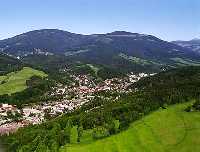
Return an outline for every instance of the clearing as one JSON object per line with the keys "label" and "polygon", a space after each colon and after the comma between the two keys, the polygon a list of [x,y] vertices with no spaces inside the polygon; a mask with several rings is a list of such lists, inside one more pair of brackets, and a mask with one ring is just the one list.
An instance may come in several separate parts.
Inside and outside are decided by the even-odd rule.
{"label": "clearing", "polygon": [[0,95],[7,94],[11,95],[10,94],[22,91],[26,89],[27,88],[26,81],[27,80],[31,78],[32,76],[36,76],[45,77],[47,76],[44,72],[36,70],[33,69],[28,67],[24,67],[22,70],[10,73],[4,76],[0,76]]}

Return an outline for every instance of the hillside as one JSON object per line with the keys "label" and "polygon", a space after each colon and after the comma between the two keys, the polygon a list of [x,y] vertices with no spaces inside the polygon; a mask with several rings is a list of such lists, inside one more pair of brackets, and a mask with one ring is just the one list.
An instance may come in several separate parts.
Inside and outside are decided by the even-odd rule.
{"label": "hillside", "polygon": [[6,74],[6,73],[18,70],[22,68],[23,66],[23,65],[22,61],[19,60],[4,54],[1,54],[0,52],[0,75]]}
{"label": "hillside", "polygon": [[173,41],[172,43],[176,44],[183,47],[187,48],[195,52],[200,53],[200,39],[191,39],[193,40],[185,41]]}
{"label": "hillside", "polygon": [[[181,129],[185,127],[183,122],[187,123],[187,127],[199,127],[196,120],[200,118],[195,113],[194,118],[189,118],[193,113],[186,113],[182,111],[187,107],[187,104],[182,107],[181,111],[171,112],[169,105],[180,103],[185,103],[190,101],[199,99],[200,90],[199,89],[200,81],[199,77],[200,71],[200,67],[187,67],[185,68],[175,69],[150,77],[142,79],[135,85],[131,86],[132,92],[123,93],[103,92],[96,94],[93,100],[84,104],[79,108],[69,113],[64,114],[39,125],[35,125],[20,129],[15,133],[8,136],[3,136],[2,140],[6,143],[9,152],[17,152],[24,151],[29,152],[33,151],[37,152],[52,151],[58,152],[61,147],[65,146],[65,151],[70,150],[81,150],[78,148],[83,148],[82,150],[88,151],[88,148],[96,148],[100,145],[116,150],[114,146],[110,146],[114,140],[117,144],[117,139],[126,137],[128,139],[134,140],[137,147],[131,147],[130,142],[125,143],[125,139],[119,146],[119,150],[121,150],[120,146],[124,146],[137,149],[144,148],[150,148],[154,149],[169,148],[168,150],[182,150],[182,144],[187,147],[184,149],[190,148],[191,145],[198,150],[198,142],[194,138],[194,134],[189,135],[183,143],[178,144],[182,139],[185,129]],[[137,124],[138,120],[146,121],[146,118],[149,125],[155,128],[156,133],[152,135],[152,132],[142,124]],[[162,113],[156,114],[155,118],[150,115],[145,118],[143,117],[159,109],[163,109],[163,121],[158,119],[158,116],[161,117]],[[133,129],[137,133],[132,136],[126,134],[132,134]],[[169,144],[178,146],[173,149],[173,146],[170,147]],[[105,140],[109,140],[105,143],[100,142]],[[183,121],[182,120],[183,116],[187,118]],[[94,143],[90,143],[94,141],[94,140],[98,140]],[[155,146],[148,147],[150,144]],[[130,124],[136,122],[133,126]],[[194,132],[195,136],[198,132]],[[160,140],[161,144],[156,140]],[[151,139],[151,140],[146,140],[146,138]],[[195,141],[191,143],[192,139]],[[148,119],[149,116],[152,120]],[[169,121],[165,120],[169,118]],[[161,125],[155,125],[159,123]],[[160,123],[155,121],[160,121]],[[139,137],[139,139],[134,138]],[[109,146],[107,147],[107,142]]]}
{"label": "hillside", "polygon": [[174,89],[178,88],[187,89],[188,86],[193,88],[197,87],[198,88],[200,84],[200,78],[199,80],[200,74],[200,68],[197,66],[188,66],[190,67],[185,67],[174,69],[169,70],[164,72],[160,72],[160,73],[152,77],[150,77],[143,79],[137,83],[136,83],[129,87],[132,88],[136,88],[144,90],[155,90],[159,92],[159,89],[164,89],[162,88],[169,89]]}
{"label": "hillside", "polygon": [[172,106],[167,107],[165,110],[161,109],[147,116],[142,119],[135,122],[130,125],[129,129],[119,134],[97,141],[93,141],[92,139],[88,140],[87,134],[81,138],[80,144],[76,144],[66,145],[65,148],[61,148],[60,152],[99,152],[105,151],[108,152],[116,152],[114,151],[122,152],[127,151],[125,152],[130,152],[134,151],[141,152],[145,151],[152,152],[166,152],[164,151],[173,152],[177,151],[182,152],[186,152],[191,151],[196,152],[200,151],[200,141],[196,137],[200,135],[199,128],[200,130],[200,123],[199,121],[200,117],[199,112],[195,112],[189,113],[183,110],[192,103],[186,103],[184,104],[179,104]]}
{"label": "hillside", "polygon": [[111,33],[103,34],[99,34],[85,35],[72,33],[65,31],[54,29],[44,29],[29,32],[7,39],[0,41],[0,50],[5,53],[11,54],[17,56],[25,56],[34,54],[47,55],[65,55],[69,59],[75,61],[81,61],[85,63],[96,64],[101,64],[115,68],[125,69],[131,71],[138,71],[138,69],[144,71],[150,69],[150,70],[159,71],[163,68],[173,67],[194,64],[199,65],[200,55],[194,52],[187,48],[182,47],[172,43],[164,41],[154,36],[150,35],[136,33],[132,33],[123,31],[116,31]]}
{"label": "hillside", "polygon": [[31,77],[36,76],[45,77],[47,76],[44,72],[32,69],[33,68],[24,67],[22,70],[15,72],[10,73],[6,75],[0,76],[0,95],[7,94],[11,94],[25,90],[27,88],[26,81],[30,79]]}

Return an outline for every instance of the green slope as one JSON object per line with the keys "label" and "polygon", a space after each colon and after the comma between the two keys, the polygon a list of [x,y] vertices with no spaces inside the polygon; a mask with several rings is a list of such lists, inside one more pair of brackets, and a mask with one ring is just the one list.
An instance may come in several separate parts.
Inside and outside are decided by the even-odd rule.
{"label": "green slope", "polygon": [[24,67],[21,71],[13,72],[8,74],[4,76],[0,76],[0,95],[6,94],[10,94],[22,91],[27,88],[26,81],[27,80],[31,78],[33,76],[38,76],[45,77],[47,76],[44,72],[36,70],[33,69],[28,67]]}
{"label": "green slope", "polygon": [[191,103],[186,103],[184,104],[180,104],[173,106],[167,108],[163,110],[162,109],[155,112],[132,124],[128,130],[121,133],[101,140],[95,141],[91,141],[91,143],[87,144],[83,142],[79,144],[75,144],[67,145],[59,151],[63,152],[101,152],[134,152],[132,151],[139,152],[178,152],[176,151],[183,152],[200,152],[200,139],[198,138],[200,135],[200,113],[196,112],[192,112],[188,113],[183,110]]}
{"label": "green slope", "polygon": [[200,62],[195,61],[187,59],[180,58],[176,57],[178,58],[171,58],[171,60],[175,61],[178,66],[199,66],[200,64]]}

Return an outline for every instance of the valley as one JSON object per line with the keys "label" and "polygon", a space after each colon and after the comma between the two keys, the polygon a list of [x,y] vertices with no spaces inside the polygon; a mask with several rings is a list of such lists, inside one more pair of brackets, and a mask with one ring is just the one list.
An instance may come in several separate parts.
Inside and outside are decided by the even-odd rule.
{"label": "valley", "polygon": [[[32,99],[27,103],[22,103],[15,106],[12,102],[17,102],[16,97],[9,104],[3,103],[1,108],[5,121],[0,127],[2,143],[9,144],[8,151],[39,151],[85,151],[92,151],[103,150],[99,147],[104,147],[106,151],[132,151],[132,149],[138,151],[166,151],[187,150],[194,139],[194,135],[198,134],[198,125],[199,114],[197,111],[191,112],[186,112],[185,109],[194,102],[199,100],[199,91],[198,86],[200,81],[199,77],[200,71],[199,67],[192,66],[168,70],[157,74],[153,73],[151,74],[141,73],[135,74],[132,72],[123,77],[101,80],[98,84],[91,74],[86,75],[82,74],[69,75],[71,83],[65,84],[55,83],[50,89],[47,89],[48,95],[41,93],[41,97],[35,96],[39,102],[33,102]],[[33,77],[27,81],[31,90],[36,88],[42,84],[49,84],[50,79],[54,78],[49,76],[44,79]],[[70,69],[58,70],[69,74]],[[195,128],[193,134],[186,131]],[[187,132],[189,136],[183,140],[183,136]],[[98,71],[94,66],[89,65],[93,70]],[[4,102],[14,95],[10,96],[6,97]],[[198,152],[198,146],[193,149]],[[46,101],[40,100],[45,97]]]}
{"label": "valley", "polygon": [[0,45],[1,51],[0,60],[0,138],[2,145],[5,145],[5,151],[12,152],[62,152],[69,151],[73,152],[80,151],[128,151],[179,151],[187,152],[193,146],[192,150],[195,152],[199,151],[199,142],[195,137],[199,132],[200,125],[198,122],[199,118],[200,70],[200,55],[189,48],[178,45],[173,42],[168,42],[151,35],[119,31],[103,34],[82,35],[60,30],[47,29],[28,32],[9,39],[1,40]]}
{"label": "valley", "polygon": [[[119,93],[127,93],[129,92],[127,88],[132,84],[138,81],[142,78],[155,75],[155,73],[149,74],[141,73],[137,74],[130,73],[125,77],[121,78],[117,78],[107,79],[97,84],[92,80],[90,76],[86,75],[80,75],[76,76],[71,74],[70,76],[77,84],[73,83],[70,85],[63,85],[59,84],[56,86],[51,88],[51,90],[48,94],[49,97],[58,96],[63,96],[59,100],[51,101],[46,102],[38,101],[38,104],[25,105],[19,108],[15,105],[10,105],[7,103],[3,103],[0,107],[0,135],[8,134],[16,132],[19,128],[34,124],[32,125],[43,123],[49,119],[49,118],[58,116],[65,113],[69,113],[80,107],[84,104],[93,100],[98,93],[104,91]],[[20,81],[22,81],[26,87],[27,87],[25,82],[32,76],[46,77],[47,75],[40,71],[25,67],[24,69],[15,73],[10,73],[5,76],[1,76],[2,80],[3,81],[12,79],[16,80],[17,84],[12,81],[8,83],[6,81],[5,86],[9,87],[10,83],[20,88],[21,88]],[[117,100],[120,96],[120,94],[113,98],[107,97],[110,100]],[[100,95],[97,97],[106,98]],[[6,93],[2,91],[2,95]]]}
{"label": "valley", "polygon": [[200,0],[58,0],[8,0],[1,1],[0,8],[0,139],[0,152],[200,152],[200,27]]}

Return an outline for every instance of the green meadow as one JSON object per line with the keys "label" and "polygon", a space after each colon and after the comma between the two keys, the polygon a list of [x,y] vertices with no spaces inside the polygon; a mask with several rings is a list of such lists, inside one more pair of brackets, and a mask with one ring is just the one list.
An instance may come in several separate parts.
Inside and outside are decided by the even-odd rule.
{"label": "green meadow", "polygon": [[71,144],[61,148],[60,152],[178,152],[200,152],[200,112],[185,112],[184,110],[191,102],[189,103],[179,104],[172,106],[167,107],[167,109],[161,109],[131,124],[128,130],[125,131],[107,138],[95,141],[91,137],[91,130],[84,133],[80,143]]}
{"label": "green meadow", "polygon": [[22,91],[27,88],[26,81],[27,80],[31,78],[32,76],[36,76],[45,77],[47,76],[44,72],[36,70],[33,69],[28,67],[24,67],[22,70],[10,73],[6,75],[2,76],[0,76],[0,95],[6,94],[10,94]]}
{"label": "green meadow", "polygon": [[178,64],[176,65],[183,66],[188,66],[186,65],[195,66],[199,66],[200,64],[200,62],[194,61],[193,60],[178,58],[179,57],[175,58],[172,58],[170,59],[174,61]]}

